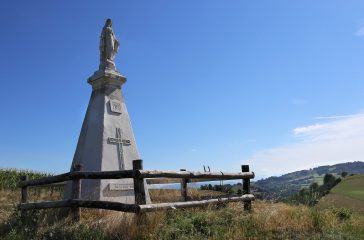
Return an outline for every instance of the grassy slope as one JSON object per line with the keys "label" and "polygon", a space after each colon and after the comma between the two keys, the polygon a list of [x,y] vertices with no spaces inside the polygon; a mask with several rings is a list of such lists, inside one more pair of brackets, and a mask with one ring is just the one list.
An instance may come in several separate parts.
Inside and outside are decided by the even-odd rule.
{"label": "grassy slope", "polygon": [[264,179],[259,180],[253,183],[262,193],[265,198],[270,199],[277,199],[281,197],[287,197],[299,191],[302,187],[307,187],[314,182],[319,183],[317,184],[322,185],[324,176],[326,173],[330,173],[336,176],[338,176],[343,172],[353,173],[358,174],[364,174],[364,162],[350,162],[328,166],[322,166],[315,168],[307,170],[303,170],[285,174],[279,177],[271,177]]}
{"label": "grassy slope", "polygon": [[345,178],[342,182],[332,189],[332,193],[345,196],[348,197],[359,200],[364,201],[364,175],[353,175],[355,176],[350,176]]}
{"label": "grassy slope", "polygon": [[364,175],[356,175],[350,176],[345,178],[336,186],[332,189],[330,193],[321,199],[318,205],[319,208],[338,207],[344,207],[349,208],[359,213],[364,213]]}

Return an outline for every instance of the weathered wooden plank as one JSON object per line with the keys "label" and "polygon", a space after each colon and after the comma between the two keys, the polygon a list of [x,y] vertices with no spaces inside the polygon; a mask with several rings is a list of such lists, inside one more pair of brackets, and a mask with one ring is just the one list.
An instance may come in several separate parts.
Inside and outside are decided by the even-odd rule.
{"label": "weathered wooden plank", "polygon": [[237,179],[247,179],[254,178],[254,175],[255,176],[253,172],[230,173],[226,172],[203,172],[181,171],[168,171],[148,170],[140,170],[135,172],[136,175],[138,175],[143,178],[197,178],[201,178],[218,179],[222,180]]}
{"label": "weathered wooden plank", "polygon": [[181,179],[179,178],[148,178],[150,179],[146,179],[148,185],[149,184],[166,184],[181,183]]}
{"label": "weathered wooden plank", "polygon": [[[148,178],[147,180],[146,178],[147,184],[168,184],[181,183],[182,178]],[[199,178],[191,178],[193,179],[189,179],[189,183],[200,182],[207,182],[220,181],[220,179],[213,179],[209,178],[205,179]]]}
{"label": "weathered wooden plank", "polygon": [[28,186],[34,186],[47,185],[55,183],[62,182],[75,179],[110,179],[129,178],[133,178],[134,174],[133,175],[133,170],[123,170],[121,171],[110,171],[96,172],[90,171],[74,172],[70,172],[54,176],[51,176],[43,178],[26,181],[22,181],[19,183],[19,187]]}
{"label": "weathered wooden plank", "polygon": [[53,208],[70,207],[74,207],[93,208],[129,212],[135,212],[139,213],[155,211],[159,210],[172,209],[193,207],[197,207],[206,205],[211,204],[216,204],[226,202],[249,201],[254,200],[254,195],[250,194],[246,194],[240,197],[234,197],[226,198],[212,199],[197,201],[180,202],[170,203],[162,203],[141,205],[120,203],[120,202],[99,201],[74,199],[46,202],[42,202],[24,203],[18,205],[21,210],[44,209]]}
{"label": "weathered wooden plank", "polygon": [[[89,171],[75,172],[70,172],[54,176],[51,176],[34,180],[22,181],[19,183],[19,187],[28,186],[34,186],[47,185],[60,182],[68,181],[74,179],[111,179],[128,178],[132,178],[136,175],[141,178],[191,178],[191,182],[198,182],[218,180],[241,179],[247,179],[254,178],[254,173],[252,172],[239,173],[217,172],[201,172],[181,171],[177,171],[139,170],[134,172],[133,170],[124,170],[120,171],[115,171],[93,172]],[[158,184],[165,180],[155,180],[153,184]],[[173,183],[174,180],[167,180],[167,183]],[[177,181],[174,183],[179,183],[181,180]],[[153,182],[153,180],[148,180],[149,182]]]}
{"label": "weathered wooden plank", "polygon": [[[133,180],[134,182],[134,189],[135,199],[135,203],[139,205],[144,204],[146,204],[146,198],[144,186],[144,180],[140,175],[136,175]],[[133,160],[133,170],[135,171],[139,171],[143,169],[143,161],[141,160]]]}
{"label": "weathered wooden plank", "polygon": [[254,195],[250,194],[245,194],[245,195],[238,197],[222,198],[216,199],[212,199],[197,201],[178,202],[172,203],[159,203],[153,204],[139,205],[139,211],[142,212],[148,212],[160,210],[173,209],[182,208],[197,207],[211,204],[215,204],[227,202],[248,201],[254,200]]}
{"label": "weathered wooden plank", "polygon": [[70,172],[62,174],[59,175],[46,177],[38,179],[30,180],[26,181],[22,181],[19,183],[19,187],[30,186],[46,185],[64,181],[71,180],[70,177]]}
{"label": "weathered wooden plank", "polygon": [[93,179],[112,179],[129,178],[133,178],[134,176],[134,171],[132,170],[123,170],[119,171],[111,171],[95,172],[89,171],[75,172],[71,173],[71,178]]}
{"label": "weathered wooden plank", "polygon": [[[81,179],[77,178],[72,180],[71,198],[74,199],[80,199],[81,197]],[[80,220],[81,212],[79,207],[78,206],[74,206],[73,208],[72,206],[72,218],[74,222],[78,222]],[[82,167],[81,165],[77,164],[76,163],[73,167],[73,172],[77,172],[81,171]]]}
{"label": "weathered wooden plank", "polygon": [[184,179],[186,178],[182,179],[181,184],[181,200],[183,201],[187,201],[188,196],[187,195],[187,187],[188,179]]}
{"label": "weathered wooden plank", "polygon": [[[250,194],[250,179],[243,179],[243,194]],[[246,211],[250,211],[251,209],[251,201],[247,201],[245,202],[244,203],[244,210]],[[245,172],[249,172],[249,170],[250,172],[249,165],[242,165],[241,168],[243,173]]]}
{"label": "weathered wooden plank", "polygon": [[[21,203],[25,203],[28,202],[28,186],[25,186],[21,187]],[[28,180],[28,176],[21,176],[20,179],[22,181],[26,181]]]}
{"label": "weathered wooden plank", "polygon": [[103,201],[83,200],[74,199],[70,201],[74,203],[78,205],[77,206],[85,208],[93,208],[111,210],[127,212],[137,212],[139,209],[138,205],[134,204],[128,204],[117,202]]}

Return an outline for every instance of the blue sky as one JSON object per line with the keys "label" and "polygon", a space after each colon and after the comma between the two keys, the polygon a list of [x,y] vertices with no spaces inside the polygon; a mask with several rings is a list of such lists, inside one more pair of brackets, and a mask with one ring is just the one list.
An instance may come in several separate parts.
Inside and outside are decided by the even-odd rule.
{"label": "blue sky", "polygon": [[106,18],[112,18],[114,31],[121,44],[116,61],[117,68],[129,79],[123,89],[140,153],[147,169],[202,169],[202,165],[208,165],[214,170],[238,171],[241,164],[249,163],[260,178],[319,165],[364,159],[364,119],[362,113],[364,106],[364,1],[239,1],[168,1],[164,0],[142,1],[55,1],[39,1],[3,1],[0,5],[0,76],[2,93],[0,97],[0,166],[22,168],[54,172],[63,172],[69,170],[91,90],[86,81],[98,67],[98,44],[100,32]]}

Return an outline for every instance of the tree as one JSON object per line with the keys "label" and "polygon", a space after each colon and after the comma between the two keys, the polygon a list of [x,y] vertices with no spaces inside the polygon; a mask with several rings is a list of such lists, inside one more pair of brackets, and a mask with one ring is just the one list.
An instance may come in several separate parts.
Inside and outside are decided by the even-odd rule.
{"label": "tree", "polygon": [[311,184],[309,188],[310,188],[311,192],[317,192],[319,187],[318,183],[315,182]]}
{"label": "tree", "polygon": [[335,176],[332,174],[328,173],[326,174],[325,175],[323,181],[324,185],[328,186],[330,188],[335,184],[335,180],[336,180]]}
{"label": "tree", "polygon": [[345,171],[341,173],[341,175],[344,179],[348,174],[348,172],[345,172]]}

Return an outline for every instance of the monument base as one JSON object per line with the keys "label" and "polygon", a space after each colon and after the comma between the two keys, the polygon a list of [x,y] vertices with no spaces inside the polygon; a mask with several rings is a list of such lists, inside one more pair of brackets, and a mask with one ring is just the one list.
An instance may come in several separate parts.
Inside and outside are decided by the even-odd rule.
{"label": "monument base", "polygon": [[[126,83],[126,78],[118,72],[114,70],[106,68],[95,72],[88,80],[88,83],[92,85],[92,92],[84,121],[82,127],[72,165],[79,164],[82,166],[82,171],[107,171],[132,170],[132,161],[140,159],[137,148],[130,120],[121,89],[122,84]],[[81,199],[112,201],[135,204],[133,185],[133,179],[97,180],[86,180],[81,180]],[[147,203],[151,203],[146,182],[145,183],[146,197]],[[71,185],[67,184],[65,198],[69,198]]]}

